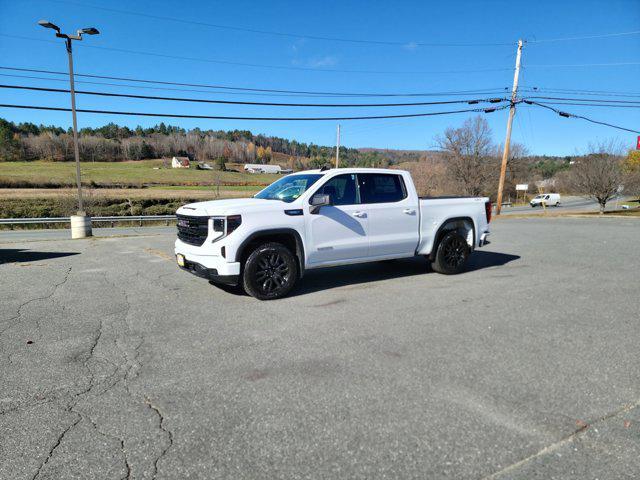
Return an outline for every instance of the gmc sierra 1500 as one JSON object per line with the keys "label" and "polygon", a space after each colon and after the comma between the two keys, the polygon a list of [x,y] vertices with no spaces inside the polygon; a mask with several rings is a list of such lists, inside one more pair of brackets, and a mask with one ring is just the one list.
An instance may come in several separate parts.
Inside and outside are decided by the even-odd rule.
{"label": "gmc sierra 1500", "polygon": [[207,201],[185,205],[177,211],[178,238],[174,244],[178,266],[214,282],[230,285],[241,285],[247,293],[261,300],[280,298],[288,294],[306,270],[322,267],[425,255],[436,272],[451,274],[462,272],[473,249],[483,246],[489,233],[488,227],[491,217],[491,204],[488,198],[461,198],[455,197],[419,198],[409,172],[399,170],[360,168],[342,168],[304,171],[281,178],[251,198]]}

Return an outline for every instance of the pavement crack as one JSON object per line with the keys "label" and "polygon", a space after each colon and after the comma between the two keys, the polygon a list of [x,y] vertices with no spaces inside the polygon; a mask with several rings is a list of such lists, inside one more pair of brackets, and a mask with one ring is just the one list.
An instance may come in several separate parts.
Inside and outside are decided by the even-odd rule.
{"label": "pavement crack", "polygon": [[481,480],[494,480],[542,456],[555,451],[561,447],[574,441],[586,432],[592,427],[617,416],[632,410],[640,406],[640,399],[632,403],[629,403],[590,422],[584,422],[578,421],[579,427],[568,435],[536,452],[535,453],[501,469],[500,470],[482,478]]}
{"label": "pavement crack", "polygon": [[88,420],[92,426],[95,431],[100,435],[108,439],[111,439],[117,442],[121,453],[122,454],[125,473],[121,480],[130,479],[131,477],[131,468],[126,452],[125,446],[124,439],[114,435],[106,433],[99,429],[98,425],[93,419],[90,415],[87,415],[78,410],[72,408],[72,411],[80,416],[84,419]]}
{"label": "pavement crack", "polygon": [[16,312],[15,316],[7,320],[7,326],[0,331],[0,335],[4,334],[8,329],[15,325],[13,322],[15,320],[19,320],[22,315],[22,309],[28,305],[36,301],[43,300],[48,300],[56,293],[57,289],[67,282],[71,273],[72,267],[68,267],[61,281],[53,285],[50,293],[44,296],[40,297],[36,297],[28,300],[19,305]]}
{"label": "pavement crack", "polygon": [[74,412],[77,416],[76,420],[65,429],[61,433],[57,438],[55,443],[50,449],[46,458],[41,464],[34,475],[33,474],[32,480],[35,480],[39,477],[42,470],[49,462],[52,458],[55,452],[62,442],[67,433],[81,421],[82,416],[76,412]]}
{"label": "pavement crack", "polygon": [[123,476],[121,480],[128,480],[131,478],[131,474],[132,472],[130,463],[129,463],[125,448],[124,440],[120,438],[120,449],[122,453],[124,459],[126,472],[125,476]]}
{"label": "pavement crack", "polygon": [[145,404],[152,410],[153,410],[158,417],[159,421],[159,426],[160,430],[164,432],[166,436],[167,440],[167,444],[160,453],[155,459],[153,463],[153,474],[152,478],[156,478],[158,471],[158,462],[162,459],[173,444],[173,433],[166,427],[165,422],[165,418],[163,414],[159,408],[155,405],[152,402],[149,398],[145,396]]}

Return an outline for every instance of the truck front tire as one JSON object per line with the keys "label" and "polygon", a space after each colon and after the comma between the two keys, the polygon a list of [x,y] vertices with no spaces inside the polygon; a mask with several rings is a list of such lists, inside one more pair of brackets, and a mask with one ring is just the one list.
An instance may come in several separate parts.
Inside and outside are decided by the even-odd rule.
{"label": "truck front tire", "polygon": [[470,253],[470,248],[465,238],[456,231],[452,231],[444,235],[444,236],[438,244],[435,257],[432,266],[433,270],[439,273],[446,274],[456,274],[461,272],[465,269]]}
{"label": "truck front tire", "polygon": [[248,294],[260,300],[270,300],[284,297],[291,291],[298,279],[298,269],[296,256],[285,246],[274,241],[256,246],[249,255],[244,265],[242,277],[243,287]]}

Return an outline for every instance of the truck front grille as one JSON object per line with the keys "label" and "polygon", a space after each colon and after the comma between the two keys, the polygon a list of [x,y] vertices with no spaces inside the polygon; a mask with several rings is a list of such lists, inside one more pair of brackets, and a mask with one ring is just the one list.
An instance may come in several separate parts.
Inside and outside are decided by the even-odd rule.
{"label": "truck front grille", "polygon": [[177,215],[177,227],[178,233],[177,235],[180,240],[191,245],[200,246],[204,243],[208,235],[208,217],[196,216]]}

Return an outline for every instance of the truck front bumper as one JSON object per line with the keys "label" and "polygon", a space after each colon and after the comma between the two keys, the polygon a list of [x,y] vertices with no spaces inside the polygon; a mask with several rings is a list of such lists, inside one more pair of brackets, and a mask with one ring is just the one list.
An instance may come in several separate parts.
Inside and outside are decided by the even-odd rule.
{"label": "truck front bumper", "polygon": [[213,282],[228,285],[237,285],[239,281],[240,271],[240,262],[227,262],[224,257],[217,255],[204,255],[194,251],[197,247],[186,244],[180,240],[176,240],[175,249],[176,260],[180,268],[193,274],[199,277],[207,279]]}

